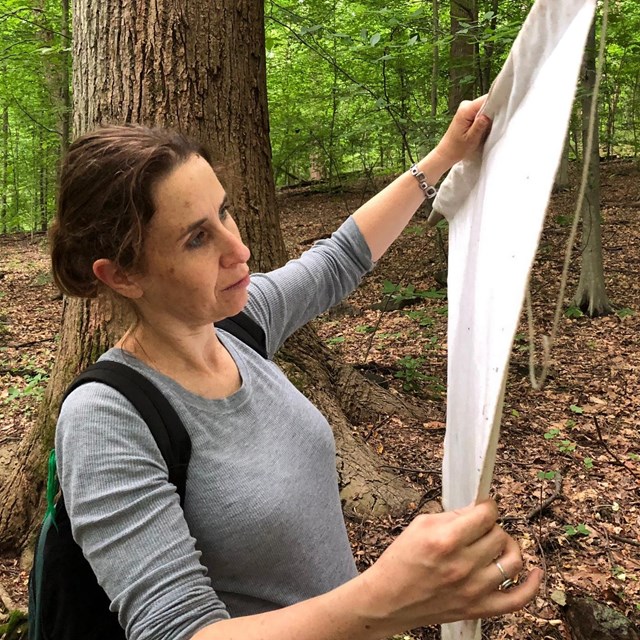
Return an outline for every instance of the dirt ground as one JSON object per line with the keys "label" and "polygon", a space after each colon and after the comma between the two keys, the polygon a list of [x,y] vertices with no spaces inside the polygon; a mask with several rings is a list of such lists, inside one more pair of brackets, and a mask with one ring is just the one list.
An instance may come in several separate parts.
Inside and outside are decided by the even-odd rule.
{"label": "dirt ground", "polygon": [[[562,317],[558,338],[551,351],[551,376],[542,391],[534,391],[529,383],[527,322],[522,322],[514,341],[493,489],[503,517],[503,526],[521,542],[527,564],[542,566],[547,574],[539,596],[522,612],[483,622],[483,635],[488,638],[571,639],[564,600],[587,594],[640,624],[640,448],[635,410],[640,405],[640,250],[640,174],[634,163],[618,161],[603,164],[602,189],[603,238],[606,287],[616,313],[593,320],[571,312]],[[442,289],[445,237],[426,227],[425,216],[420,215],[347,302],[317,321],[319,333],[329,346],[384,386],[421,397],[425,405],[424,419],[418,423],[402,421],[394,416],[383,416],[374,424],[358,424],[359,433],[380,456],[380,464],[407,478],[433,500],[439,497],[446,394],[446,290]],[[62,306],[49,276],[44,236],[0,236],[0,486],[12,466],[12,454],[32,422],[55,356],[56,338]],[[539,353],[540,336],[550,330],[577,187],[553,196],[532,276],[531,287]],[[365,197],[354,187],[347,192],[327,194],[304,189],[280,194],[282,228],[292,256],[335,228]],[[354,553],[361,569],[371,564],[389,542],[407,523],[407,518],[348,521]],[[25,605],[26,573],[16,558],[5,557],[0,564],[0,588],[16,605]],[[389,283],[400,286],[404,308],[383,312]],[[573,257],[565,309],[576,287],[580,262],[578,250]],[[406,637],[437,638],[436,629],[423,629]]]}

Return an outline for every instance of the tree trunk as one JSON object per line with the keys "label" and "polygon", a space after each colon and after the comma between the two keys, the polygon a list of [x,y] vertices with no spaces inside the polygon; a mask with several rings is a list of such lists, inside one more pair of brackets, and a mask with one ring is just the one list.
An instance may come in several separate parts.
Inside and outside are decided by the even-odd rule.
{"label": "tree trunk", "polygon": [[[599,121],[596,109],[596,116],[593,126],[593,143],[590,157],[583,160],[589,163],[588,181],[582,213],[582,259],[579,283],[573,303],[590,317],[607,314],[613,311],[605,290],[601,230],[600,195]],[[595,19],[588,38],[583,67],[583,88],[582,109],[583,147],[586,151],[591,105],[594,93],[596,69]]]}
{"label": "tree trunk", "polygon": [[60,91],[61,113],[60,120],[61,142],[60,148],[62,158],[66,155],[70,142],[71,134],[71,114],[72,110],[70,84],[70,72],[71,61],[68,49],[71,44],[71,37],[69,25],[70,21],[70,11],[69,0],[62,0],[61,5],[62,16],[61,23],[61,39],[63,47],[61,54],[61,76]]}
{"label": "tree trunk", "polygon": [[2,168],[2,183],[0,207],[0,225],[2,234],[7,234],[8,206],[7,196],[8,186],[8,167],[9,145],[9,114],[8,105],[3,106],[2,127],[3,155]]}
{"label": "tree trunk", "polygon": [[475,56],[475,49],[473,29],[464,25],[475,25],[477,19],[476,0],[451,0],[450,10],[452,43],[451,41],[449,76],[449,111],[453,115],[456,111],[461,101],[473,98],[475,93],[475,79],[476,75]]}
{"label": "tree trunk", "polygon": [[435,128],[435,124],[438,113],[438,87],[440,71],[440,50],[438,42],[440,37],[439,4],[439,0],[432,0],[433,24],[433,30],[432,37],[433,41],[432,68],[430,106],[430,114],[432,119],[431,128],[432,132]]}
{"label": "tree trunk", "polygon": [[[147,0],[133,4],[117,0],[75,0],[73,8],[74,32],[74,127],[78,135],[102,123],[134,122],[174,127],[209,145],[237,177],[225,181],[241,233],[253,251],[252,268],[267,271],[285,262],[286,256],[276,208],[267,112],[263,4],[254,0],[210,0],[184,5],[174,0]],[[44,484],[44,460],[53,440],[53,423],[61,393],[73,376],[118,339],[127,324],[122,311],[102,301],[65,300],[61,340],[40,418],[19,451],[21,464],[0,495],[0,550],[19,547],[39,511],[39,500]],[[329,380],[333,372],[313,381],[329,419],[336,427],[338,445],[345,444],[338,460],[346,512],[366,513],[397,509],[417,499],[417,493],[392,474],[380,472],[375,455],[362,443],[357,443],[350,433]],[[313,371],[322,358],[320,340],[305,331],[292,341],[287,357],[303,371]]]}
{"label": "tree trunk", "polygon": [[[484,53],[481,65],[481,79],[480,94],[487,93],[493,80],[493,63],[495,51],[495,43],[492,38],[485,36]],[[496,31],[497,25],[499,6],[498,0],[491,0],[491,10],[492,16],[490,20],[490,32],[493,36]]]}
{"label": "tree trunk", "polygon": [[569,153],[570,147],[569,132],[567,132],[564,145],[557,172],[555,177],[553,190],[555,191],[553,192],[567,190],[569,186]]}

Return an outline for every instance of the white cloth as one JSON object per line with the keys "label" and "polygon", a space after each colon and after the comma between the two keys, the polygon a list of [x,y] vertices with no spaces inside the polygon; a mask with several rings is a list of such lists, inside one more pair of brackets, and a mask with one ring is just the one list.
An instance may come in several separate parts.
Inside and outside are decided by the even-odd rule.
{"label": "white cloth", "polygon": [[[484,110],[493,120],[492,130],[480,156],[456,165],[442,185],[433,208],[449,221],[448,320],[448,378],[447,423],[443,469],[443,502],[445,510],[456,509],[488,496],[494,463],[508,363],[528,279],[566,133],[586,38],[593,18],[596,0],[537,0],[513,46],[507,62],[491,88]],[[474,621],[443,625],[442,640],[480,640],[480,624]],[[496,567],[496,587],[504,580]]]}

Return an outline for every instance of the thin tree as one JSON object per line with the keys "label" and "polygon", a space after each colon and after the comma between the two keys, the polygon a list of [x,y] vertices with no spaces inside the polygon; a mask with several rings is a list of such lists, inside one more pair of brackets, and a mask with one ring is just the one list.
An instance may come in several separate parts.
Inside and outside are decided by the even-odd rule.
{"label": "thin tree", "polygon": [[[606,292],[604,276],[601,225],[600,194],[599,120],[597,108],[592,130],[593,140],[590,157],[584,160],[589,162],[588,180],[582,212],[582,259],[579,283],[574,299],[574,305],[591,317],[607,314],[613,310]],[[590,130],[590,116],[596,80],[596,28],[595,18],[588,37],[583,66],[582,127],[583,149],[587,149],[587,141]]]}

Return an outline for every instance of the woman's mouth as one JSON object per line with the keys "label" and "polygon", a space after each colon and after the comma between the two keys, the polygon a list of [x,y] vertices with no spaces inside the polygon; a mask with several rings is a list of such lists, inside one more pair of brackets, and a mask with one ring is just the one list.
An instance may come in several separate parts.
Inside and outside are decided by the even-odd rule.
{"label": "woman's mouth", "polygon": [[228,287],[224,289],[224,291],[228,291],[236,289],[245,288],[249,285],[250,281],[250,277],[251,276],[247,275],[245,277]]}

